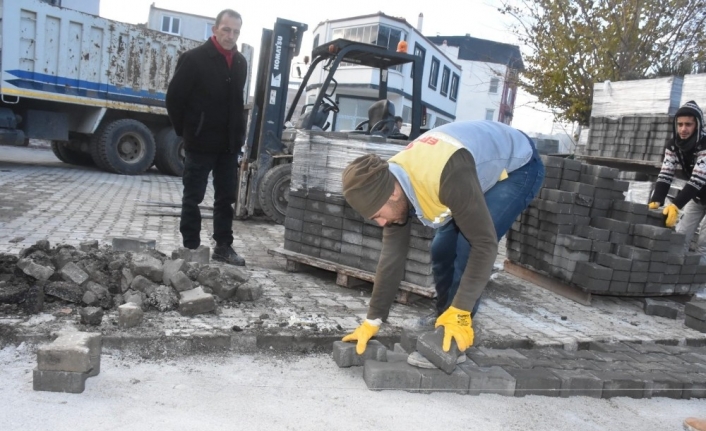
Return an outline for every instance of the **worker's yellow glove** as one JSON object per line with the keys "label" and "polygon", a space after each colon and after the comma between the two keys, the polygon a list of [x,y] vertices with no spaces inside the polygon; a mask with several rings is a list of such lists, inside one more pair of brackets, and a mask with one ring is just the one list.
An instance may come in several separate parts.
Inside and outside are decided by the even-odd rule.
{"label": "worker's yellow glove", "polygon": [[660,204],[657,202],[651,202],[648,204],[648,208],[652,210],[660,207]]}
{"label": "worker's yellow glove", "polygon": [[677,206],[673,204],[668,204],[664,209],[662,214],[666,216],[665,221],[665,227],[671,228],[675,226],[677,222],[678,216],[679,211]]}
{"label": "worker's yellow glove", "polygon": [[345,342],[353,341],[357,341],[356,352],[358,355],[362,355],[365,351],[367,346],[367,342],[374,336],[376,335],[379,329],[379,323],[377,326],[369,320],[367,318],[354,332],[343,337],[342,341]]}
{"label": "worker's yellow glove", "polygon": [[472,324],[470,312],[466,311],[450,306],[443,314],[438,317],[435,324],[435,329],[442,325],[444,328],[444,337],[442,347],[445,352],[449,352],[451,345],[451,340],[455,339],[459,351],[463,352],[469,348],[473,343],[474,337],[474,333],[471,324]]}

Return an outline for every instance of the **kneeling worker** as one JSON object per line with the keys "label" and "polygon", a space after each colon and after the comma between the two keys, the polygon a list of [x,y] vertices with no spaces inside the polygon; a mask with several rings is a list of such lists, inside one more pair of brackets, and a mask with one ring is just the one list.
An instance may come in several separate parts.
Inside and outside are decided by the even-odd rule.
{"label": "kneeling worker", "polygon": [[424,225],[438,229],[431,246],[432,265],[437,295],[437,310],[435,327],[444,326],[443,350],[448,351],[454,338],[460,351],[464,351],[473,344],[471,313],[490,277],[497,254],[499,240],[539,192],[544,179],[544,166],[531,139],[520,131],[499,122],[470,121],[450,123],[436,128],[422,135],[386,162],[376,155],[370,154],[357,158],[343,172],[343,193],[348,203],[365,218],[373,220],[383,227],[382,251],[378,264],[367,319],[352,333],[344,337],[342,341],[357,341],[356,352],[362,355],[369,339],[377,333],[382,322],[386,320],[404,274],[411,229],[410,216],[417,216]]}

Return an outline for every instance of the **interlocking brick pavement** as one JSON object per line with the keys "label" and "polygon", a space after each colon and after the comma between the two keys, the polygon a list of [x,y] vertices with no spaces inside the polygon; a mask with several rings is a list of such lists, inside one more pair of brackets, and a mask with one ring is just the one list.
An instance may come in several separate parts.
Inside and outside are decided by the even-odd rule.
{"label": "interlocking brick pavement", "polygon": [[[141,176],[122,176],[103,172],[93,168],[72,166],[59,162],[48,149],[0,147],[0,252],[15,253],[41,239],[48,239],[52,244],[65,243],[77,246],[81,241],[96,240],[108,245],[114,236],[129,236],[156,240],[158,250],[168,254],[180,245],[179,217],[161,213],[178,214],[178,207],[146,206],[150,202],[180,204],[181,179],[162,175],[153,169]],[[230,331],[234,325],[245,331],[265,330],[271,333],[287,333],[293,328],[315,334],[341,334],[356,327],[365,315],[370,298],[370,290],[348,289],[336,286],[334,274],[319,269],[293,274],[285,271],[285,260],[267,255],[267,249],[282,246],[284,228],[264,220],[234,221],[235,249],[246,258],[252,276],[263,282],[264,298],[251,304],[219,304],[219,313],[186,318],[175,312],[145,314],[149,327],[163,335],[191,336],[200,331]],[[480,309],[474,320],[477,345],[524,348],[550,346],[574,350],[591,341],[623,341],[697,345],[706,343],[706,335],[684,326],[683,309],[677,320],[645,315],[641,300],[594,296],[593,306],[583,306],[502,272],[495,275],[484,295]],[[78,314],[74,312],[66,318],[42,315],[30,318],[19,316],[0,316],[0,324],[47,331],[78,322]],[[423,299],[411,306],[393,305],[386,331],[398,329],[404,319],[428,314],[433,308],[430,300]],[[105,333],[118,330],[111,324],[117,319],[117,312],[107,312],[100,329]],[[211,219],[203,219],[202,244],[209,244],[212,227]],[[210,187],[203,205],[211,205],[213,193]],[[497,263],[504,261],[504,244],[502,244]],[[136,333],[147,329],[133,328]]]}

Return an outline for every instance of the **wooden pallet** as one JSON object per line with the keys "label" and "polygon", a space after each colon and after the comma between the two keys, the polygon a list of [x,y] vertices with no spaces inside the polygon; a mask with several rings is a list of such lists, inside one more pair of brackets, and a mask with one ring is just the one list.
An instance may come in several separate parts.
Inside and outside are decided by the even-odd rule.
{"label": "wooden pallet", "polygon": [[[370,272],[311,256],[306,255],[281,248],[268,249],[268,254],[286,259],[286,271],[296,272],[301,270],[303,265],[318,268],[336,273],[336,284],[343,287],[352,288],[359,287],[363,284],[368,285],[374,282],[375,274]],[[397,296],[396,301],[405,304],[410,304],[421,297],[432,298],[435,294],[435,289],[432,287],[423,287],[406,281],[402,281]]]}
{"label": "wooden pallet", "polygon": [[591,305],[591,300],[592,294],[574,286],[566,284],[556,279],[540,273],[511,261],[505,259],[504,266],[504,270],[508,273],[524,280],[532,283],[540,287],[572,300],[583,305]]}

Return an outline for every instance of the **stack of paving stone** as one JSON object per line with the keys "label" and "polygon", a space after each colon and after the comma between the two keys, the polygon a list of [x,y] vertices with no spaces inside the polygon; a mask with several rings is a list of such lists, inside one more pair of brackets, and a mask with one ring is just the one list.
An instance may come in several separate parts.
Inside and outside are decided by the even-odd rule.
{"label": "stack of paving stone", "polygon": [[100,371],[100,361],[102,346],[102,337],[99,333],[71,332],[62,334],[50,344],[39,347],[37,354],[37,367],[33,372],[33,389],[37,391],[45,391],[75,393],[82,393],[85,389],[85,382],[87,378],[98,375]]}
{"label": "stack of paving stone", "polygon": [[700,256],[696,253],[684,253],[684,235],[663,227],[663,216],[660,210],[649,211],[646,205],[624,201],[623,193],[628,189],[628,183],[616,179],[619,173],[616,169],[585,164],[575,160],[542,156],[547,170],[544,186],[539,195],[513,225],[507,236],[507,256],[509,260],[575,285],[588,292],[601,294],[653,296],[694,293],[706,283],[706,265],[700,265]]}
{"label": "stack of paving stone", "polygon": [[673,116],[679,106],[683,83],[683,79],[679,77],[662,78],[630,81],[595,83],[594,89],[589,136],[583,154],[593,156],[652,161],[661,161],[666,144],[673,135]]}
{"label": "stack of paving stone", "polygon": [[[369,153],[374,153],[386,160],[404,148],[398,144],[388,143],[383,139],[372,143],[354,134],[309,132],[300,132],[296,138],[292,171],[292,178],[285,223],[285,234],[284,249],[370,272],[375,272],[382,247],[382,228],[375,223],[364,219],[347,204],[342,194],[341,175],[346,166],[357,157]],[[412,233],[403,280],[427,288],[433,284],[430,251],[434,230],[424,226],[415,218],[412,222]]]}
{"label": "stack of paving stone", "polygon": [[413,392],[452,392],[471,395],[488,394],[521,397],[528,395],[558,397],[585,396],[596,398],[628,397],[635,398],[667,397],[677,399],[706,398],[706,348],[624,343],[589,343],[587,350],[569,351],[557,348],[529,349],[496,349],[481,347],[472,347],[466,351],[467,360],[446,371],[437,368],[429,369],[418,368],[407,364],[407,356],[416,350],[422,333],[405,330],[392,351],[377,341],[370,341],[364,355],[355,354],[355,343],[334,342],[333,357],[339,367],[364,366],[363,377],[370,390],[403,390]]}
{"label": "stack of paving stone", "polygon": [[706,301],[702,300],[693,300],[685,305],[685,325],[693,329],[706,333]]}

